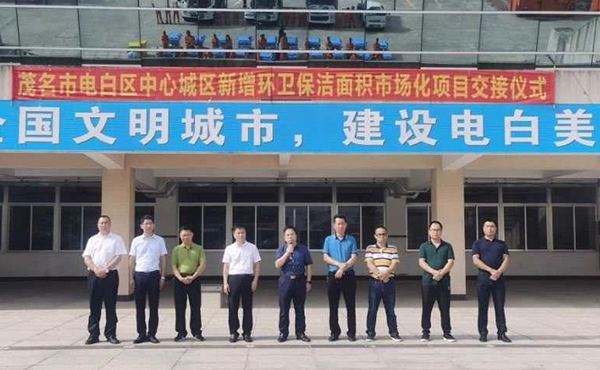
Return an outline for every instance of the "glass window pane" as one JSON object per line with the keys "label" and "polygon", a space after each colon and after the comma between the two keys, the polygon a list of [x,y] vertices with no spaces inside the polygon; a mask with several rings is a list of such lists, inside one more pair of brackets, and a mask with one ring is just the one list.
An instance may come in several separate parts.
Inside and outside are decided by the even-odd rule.
{"label": "glass window pane", "polygon": [[572,207],[558,207],[556,206],[552,208],[553,216],[552,222],[553,224],[553,234],[554,250],[574,250],[573,210]]}
{"label": "glass window pane", "polygon": [[247,234],[246,238],[250,243],[256,244],[255,233],[255,206],[233,206],[233,226],[241,226],[245,227]]}
{"label": "glass window pane", "polygon": [[53,236],[54,214],[54,206],[34,206],[33,209],[32,225],[34,225],[32,232],[32,250],[53,250]]}
{"label": "glass window pane", "polygon": [[179,227],[186,226],[191,228],[193,233],[194,233],[193,242],[202,246],[202,206],[179,206]]}
{"label": "glass window pane", "polygon": [[85,248],[85,245],[90,237],[98,233],[98,227],[97,229],[98,220],[101,214],[101,206],[85,206],[84,209],[83,240],[82,248]]}
{"label": "glass window pane", "polygon": [[[80,47],[78,17],[78,9],[43,9],[35,8],[33,9],[18,9],[19,40],[22,46],[66,47]],[[75,50],[43,49],[32,49],[28,52],[33,56],[56,57],[80,57],[80,52]]]}
{"label": "glass window pane", "polygon": [[82,242],[81,237],[81,233],[82,223],[81,225],[82,210],[82,206],[63,206],[61,209],[61,228],[60,232],[61,238],[61,242],[60,246],[61,250],[80,250]]}
{"label": "glass window pane", "polygon": [[596,250],[596,224],[595,211],[594,207],[575,207],[576,233],[576,249],[581,250]]}
{"label": "glass window pane", "polygon": [[[537,56],[537,65],[551,66],[556,65],[569,65],[588,66],[591,64],[592,56],[583,54],[575,55],[560,55],[550,53],[553,51],[589,52],[593,50],[594,44],[594,22],[591,22],[589,16],[578,16],[575,15],[567,17],[557,17],[551,20],[547,19],[539,25],[538,51],[547,51],[547,54]],[[559,3],[556,0],[551,2]]]}
{"label": "glass window pane", "polygon": [[135,203],[156,203],[156,197],[151,197],[149,193],[145,193],[138,191],[136,191],[135,194]]}
{"label": "glass window pane", "polygon": [[464,203],[499,203],[499,192],[497,187],[464,187]]}
{"label": "glass window pane", "polygon": [[154,206],[135,206],[135,212],[134,210],[135,215],[134,224],[134,235],[137,236],[142,235],[143,231],[141,229],[140,224],[140,220],[143,216],[148,215],[155,217],[154,216]]}
{"label": "glass window pane", "polygon": [[524,207],[504,207],[504,226],[505,236],[504,234],[505,241],[509,249],[514,249],[525,250],[525,222]]}
{"label": "glass window pane", "polygon": [[30,248],[31,207],[29,206],[11,206],[10,209],[9,242],[9,250],[29,250]]}
{"label": "glass window pane", "polygon": [[596,203],[596,188],[592,187],[557,187],[551,189],[551,195],[552,203]]}
{"label": "glass window pane", "polygon": [[178,194],[179,202],[202,203],[223,203],[227,202],[227,186],[214,187],[210,186],[209,187],[193,186],[179,186],[178,190]]}
{"label": "glass window pane", "polygon": [[227,230],[226,229],[226,206],[204,206],[204,249],[224,249],[225,247]]}
{"label": "glass window pane", "polygon": [[338,206],[338,213],[346,217],[348,225],[346,232],[354,237],[356,240],[359,248],[361,247],[360,244],[361,240],[360,235],[360,206]]}
{"label": "glass window pane", "polygon": [[418,250],[422,243],[428,240],[428,207],[408,207],[407,210],[407,248],[410,250]]}
{"label": "glass window pane", "polygon": [[478,212],[478,225],[477,234],[479,237],[483,237],[483,226],[486,221],[490,220],[494,221],[497,226],[498,224],[498,206],[477,206]]}
{"label": "glass window pane", "polygon": [[328,203],[332,202],[332,187],[285,187],[285,202],[290,203]]}
{"label": "glass window pane", "polygon": [[249,187],[239,186],[234,188],[233,186],[232,201],[238,203],[270,202],[279,202],[279,187]]}
{"label": "glass window pane", "polygon": [[298,239],[299,237],[298,243],[308,245],[308,206],[286,206],[285,217],[285,226],[294,226],[299,232]]}
{"label": "glass window pane", "polygon": [[309,248],[314,249],[322,249],[325,238],[332,233],[331,221],[332,215],[330,206],[311,206],[309,209],[309,218],[310,222],[309,235],[310,235]]}
{"label": "glass window pane", "polygon": [[9,186],[9,202],[36,203],[55,203],[55,187],[51,186]]}
{"label": "glass window pane", "polygon": [[427,203],[427,204],[431,203],[431,192],[430,190],[426,192],[422,192],[418,193],[416,197],[408,197],[407,199],[407,203]]}
{"label": "glass window pane", "polygon": [[547,249],[547,242],[546,207],[526,207],[527,227],[527,250],[534,250],[538,249],[545,250]]}
{"label": "glass window pane", "polygon": [[374,237],[375,232],[375,228],[379,226],[385,226],[384,215],[384,206],[362,206],[362,228],[363,232],[362,239],[362,245],[364,249],[369,245],[374,244],[376,241]]}
{"label": "glass window pane", "polygon": [[257,206],[257,247],[260,249],[277,249],[279,244],[279,206]]}
{"label": "glass window pane", "polygon": [[374,187],[370,188],[366,187],[337,187],[337,201],[340,203],[381,203],[385,202],[385,189],[383,188]]}
{"label": "glass window pane", "polygon": [[477,233],[476,211],[476,207],[465,207],[464,213],[465,225],[465,249],[471,249],[473,244],[476,239]]}
{"label": "glass window pane", "polygon": [[503,203],[546,203],[547,199],[546,191],[546,187],[533,187],[506,187],[502,188],[503,194]]}
{"label": "glass window pane", "polygon": [[62,186],[60,189],[60,203],[101,203],[101,186]]}

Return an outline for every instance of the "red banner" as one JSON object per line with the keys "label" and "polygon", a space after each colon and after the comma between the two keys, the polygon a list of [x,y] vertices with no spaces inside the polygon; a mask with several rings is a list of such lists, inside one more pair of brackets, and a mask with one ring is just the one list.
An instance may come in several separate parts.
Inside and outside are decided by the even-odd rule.
{"label": "red banner", "polygon": [[13,99],[18,100],[65,100],[150,101],[260,101],[265,100],[312,101],[455,102],[552,104],[555,98],[555,77],[553,72],[485,70],[481,71],[445,70],[361,69],[315,68],[306,69],[296,68],[137,68],[19,67],[13,67]]}

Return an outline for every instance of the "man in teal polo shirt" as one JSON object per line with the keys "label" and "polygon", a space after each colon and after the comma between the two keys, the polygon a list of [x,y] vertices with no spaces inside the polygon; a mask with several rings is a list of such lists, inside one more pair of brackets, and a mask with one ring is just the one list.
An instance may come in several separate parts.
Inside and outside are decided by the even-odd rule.
{"label": "man in teal polo shirt", "polygon": [[443,226],[439,221],[432,221],[429,225],[429,240],[421,245],[419,249],[419,265],[424,272],[422,280],[422,332],[421,341],[425,342],[430,340],[431,317],[431,313],[436,300],[440,310],[443,333],[443,340],[455,343],[455,339],[451,334],[450,309],[450,277],[449,273],[453,266],[455,257],[452,246],[441,239]]}
{"label": "man in teal polo shirt", "polygon": [[206,261],[205,252],[202,246],[192,243],[194,233],[189,227],[183,226],[180,230],[180,237],[182,244],[174,248],[172,255],[172,268],[175,278],[174,296],[176,313],[176,327],[177,335],[174,340],[177,342],[184,341],[187,335],[185,313],[188,298],[190,303],[190,327],[192,335],[196,340],[203,341],[201,326],[201,283],[199,277],[206,268]]}

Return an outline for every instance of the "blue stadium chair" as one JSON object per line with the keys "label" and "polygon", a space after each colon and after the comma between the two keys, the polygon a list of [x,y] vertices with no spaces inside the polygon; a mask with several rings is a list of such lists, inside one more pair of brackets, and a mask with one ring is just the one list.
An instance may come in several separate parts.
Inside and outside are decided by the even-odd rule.
{"label": "blue stadium chair", "polygon": [[310,57],[308,58],[313,59],[320,60],[325,59],[325,57],[324,53],[320,52],[316,53],[310,53]]}
{"label": "blue stadium chair", "polygon": [[342,42],[341,38],[333,36],[334,37],[330,37],[330,40],[332,45],[335,50],[341,50],[342,46]]}
{"label": "blue stadium chair", "polygon": [[[252,37],[248,35],[241,35],[237,37],[237,48],[240,49],[251,49],[252,41]],[[246,58],[248,57],[248,53],[244,52],[236,52],[235,55],[238,58]]]}
{"label": "blue stadium chair", "polygon": [[197,35],[195,39],[195,45],[200,48],[202,48],[204,46],[205,36],[203,35]]}
{"label": "blue stadium chair", "polygon": [[299,53],[288,53],[288,60],[299,60]]}
{"label": "blue stadium chair", "polygon": [[380,39],[379,41],[379,45],[380,47],[383,51],[387,51],[389,49],[389,45],[387,41],[385,40]]}
{"label": "blue stadium chair", "polygon": [[360,55],[360,58],[364,60],[370,60],[372,59],[372,55],[370,54],[364,54]]}
{"label": "blue stadium chair", "polygon": [[291,49],[297,49],[298,47],[298,37],[294,35],[290,35],[286,38],[288,38],[288,47]]}
{"label": "blue stadium chair", "polygon": [[319,50],[321,46],[321,40],[319,37],[315,36],[308,37],[309,47],[312,50]]}
{"label": "blue stadium chair", "polygon": [[383,54],[383,60],[392,60],[394,59],[392,54]]}
{"label": "blue stadium chair", "polygon": [[277,47],[277,43],[278,37],[273,35],[267,35],[266,38],[266,45],[267,49],[276,49]]}
{"label": "blue stadium chair", "polygon": [[270,61],[274,61],[275,59],[275,57],[273,53],[260,53],[260,59],[263,60]]}
{"label": "blue stadium chair", "polygon": [[169,41],[172,47],[181,47],[180,42],[183,36],[182,32],[174,31],[168,34]]}
{"label": "blue stadium chair", "polygon": [[339,52],[334,52],[333,54],[333,58],[337,60],[343,60],[344,58],[344,54]]}
{"label": "blue stadium chair", "polygon": [[352,41],[352,43],[354,47],[355,50],[365,50],[365,39],[363,38],[354,38],[353,36]]}
{"label": "blue stadium chair", "polygon": [[140,53],[136,51],[128,51],[127,54],[128,59],[139,59],[140,57]]}
{"label": "blue stadium chair", "polygon": [[224,52],[213,52],[213,57],[216,58],[226,58],[226,53]]}
{"label": "blue stadium chair", "polygon": [[217,35],[217,38],[219,41],[220,48],[225,48],[226,44],[226,39],[225,35]]}

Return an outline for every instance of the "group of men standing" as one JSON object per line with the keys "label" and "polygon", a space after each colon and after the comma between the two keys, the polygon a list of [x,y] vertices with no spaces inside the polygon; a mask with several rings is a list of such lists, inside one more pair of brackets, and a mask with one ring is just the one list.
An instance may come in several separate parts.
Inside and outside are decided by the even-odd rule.
{"label": "group of men standing", "polygon": [[[88,324],[89,336],[85,344],[99,343],[101,307],[105,304],[106,316],[105,336],[108,343],[118,344],[116,305],[119,277],[117,266],[127,253],[123,239],[111,231],[111,217],[103,215],[98,220],[98,233],[89,239],[83,254],[84,261],[89,271],[90,314]],[[133,239],[129,252],[130,289],[134,290],[137,333],[136,344],[145,342],[160,343],[156,336],[159,322],[158,314],[160,291],[165,283],[167,249],[163,238],[154,233],[154,219],[149,215],[141,217],[140,224],[143,234]],[[323,258],[328,267],[327,288],[329,307],[329,341],[338,341],[341,334],[338,315],[340,296],[344,297],[347,313],[347,339],[356,342],[356,295],[357,279],[353,268],[358,261],[358,249],[356,239],[346,232],[348,224],[344,215],[335,215],[333,219],[333,233],[325,239],[323,246]],[[281,271],[278,282],[279,304],[279,342],[287,341],[289,334],[289,313],[292,302],[295,310],[295,338],[305,342],[312,341],[306,334],[305,300],[312,287],[312,258],[307,246],[298,243],[299,232],[291,225],[283,230],[285,243],[276,250],[275,267]],[[239,340],[240,323],[238,316],[240,301],[243,309],[242,340],[252,342],[252,297],[258,287],[261,257],[256,246],[246,240],[246,229],[242,226],[235,226],[232,231],[235,242],[225,248],[223,259],[223,292],[228,295],[230,343]],[[498,339],[509,343],[504,310],[506,288],[504,275],[509,263],[508,249],[504,242],[496,238],[497,227],[494,221],[488,219],[483,226],[484,237],[472,244],[473,263],[480,270],[477,279],[479,341],[487,342],[487,317],[490,294],[494,301]],[[452,245],[442,239],[442,223],[433,220],[428,227],[429,239],[419,247],[419,266],[423,270],[422,287],[422,341],[430,341],[431,313],[436,301],[439,307],[444,340],[454,342],[451,332],[450,307],[450,274],[455,258]],[[187,336],[185,313],[188,300],[190,305],[190,331],[195,340],[203,341],[201,317],[201,276],[206,267],[206,257],[203,247],[193,243],[193,231],[185,226],[180,229],[181,244],[174,248],[171,259],[174,278],[174,297],[176,312],[176,342],[185,340]],[[365,261],[369,274],[369,284],[366,341],[375,340],[377,311],[382,300],[385,309],[388,332],[393,341],[401,341],[394,312],[396,295],[395,278],[399,264],[398,247],[388,244],[388,230],[381,225],[373,232],[376,242],[365,249]],[[149,305],[149,320],[146,324],[146,301]]]}

